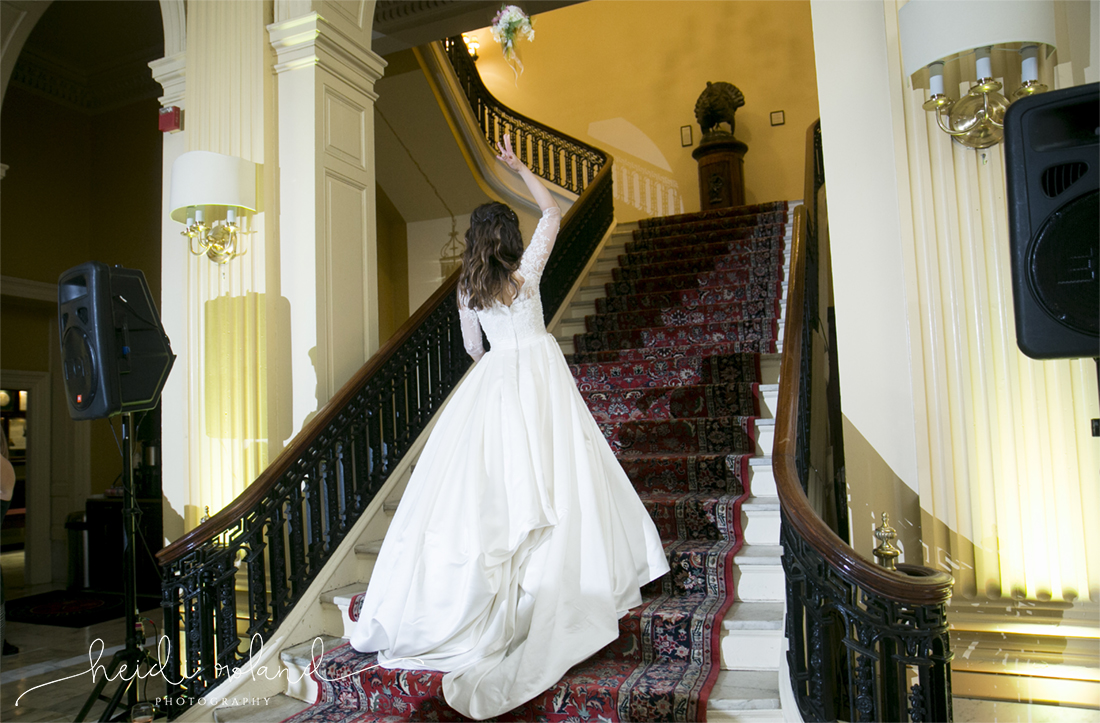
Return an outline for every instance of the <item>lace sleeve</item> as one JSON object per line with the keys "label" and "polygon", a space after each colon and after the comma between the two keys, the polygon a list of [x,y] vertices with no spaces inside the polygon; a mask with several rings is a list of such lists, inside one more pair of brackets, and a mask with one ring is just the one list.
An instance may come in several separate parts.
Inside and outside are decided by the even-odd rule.
{"label": "lace sleeve", "polygon": [[464,348],[476,363],[485,354],[482,338],[481,326],[476,311],[469,309],[460,293],[458,303],[459,316]]}
{"label": "lace sleeve", "polygon": [[544,211],[532,237],[531,242],[525,251],[521,260],[520,273],[526,281],[537,281],[541,276],[554,245],[560,227],[561,211],[556,205]]}

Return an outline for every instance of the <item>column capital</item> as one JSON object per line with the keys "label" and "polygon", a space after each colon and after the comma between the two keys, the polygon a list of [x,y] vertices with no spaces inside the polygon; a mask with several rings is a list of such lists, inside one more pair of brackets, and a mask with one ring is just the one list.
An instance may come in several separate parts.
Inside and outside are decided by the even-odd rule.
{"label": "column capital", "polygon": [[268,28],[270,41],[276,53],[275,73],[282,73],[310,66],[318,66],[370,96],[373,101],[376,97],[372,91],[374,83],[382,77],[386,63],[381,57],[327,21],[315,11],[292,19],[271,24]]}
{"label": "column capital", "polygon": [[148,63],[154,78],[163,88],[164,94],[158,99],[163,107],[178,106],[182,108],[185,104],[186,80],[186,52],[181,52]]}

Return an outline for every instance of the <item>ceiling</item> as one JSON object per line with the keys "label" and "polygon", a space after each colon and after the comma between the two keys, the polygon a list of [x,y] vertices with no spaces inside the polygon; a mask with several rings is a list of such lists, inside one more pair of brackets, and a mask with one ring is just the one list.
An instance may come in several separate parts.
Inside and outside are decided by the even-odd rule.
{"label": "ceiling", "polygon": [[163,56],[163,28],[158,0],[58,0],[51,3],[35,26],[23,47],[12,73],[11,84],[81,111],[95,113],[160,95],[160,87],[152,77],[147,62]]}

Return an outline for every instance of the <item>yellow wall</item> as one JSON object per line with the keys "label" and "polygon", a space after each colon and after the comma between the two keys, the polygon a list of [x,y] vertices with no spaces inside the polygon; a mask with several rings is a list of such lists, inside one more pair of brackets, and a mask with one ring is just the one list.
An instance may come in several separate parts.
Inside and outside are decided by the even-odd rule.
{"label": "yellow wall", "polygon": [[[519,41],[519,56],[526,69],[517,81],[487,28],[477,32],[481,47],[478,68],[488,88],[502,103],[543,123],[610,151],[617,159],[640,166],[659,177],[668,177],[678,186],[685,212],[699,209],[697,165],[690,155],[701,139],[694,115],[695,103],[709,81],[727,81],[741,88],[747,103],[736,112],[736,136],[749,145],[744,168],[747,203],[802,197],[805,128],[819,116],[809,2],[648,1],[593,0],[535,16],[535,42]],[[668,164],[668,170],[589,134],[591,124],[623,117],[649,139]],[[625,202],[616,192],[616,214],[620,223],[654,215]],[[694,147],[681,147],[680,126],[691,125]],[[784,110],[786,125],[771,127],[769,113]]]}
{"label": "yellow wall", "polygon": [[[0,161],[10,166],[2,183],[3,212],[0,216],[0,274],[53,284],[66,269],[91,260],[143,270],[155,300],[160,296],[160,178],[161,136],[157,128],[157,102],[151,99],[97,115],[78,112],[11,86],[5,95],[0,132]],[[0,308],[0,367],[13,370],[49,371],[49,337],[56,333],[56,307],[45,303],[30,303],[5,297]],[[91,492],[97,494],[112,484],[122,467],[117,446],[107,420],[93,420],[91,424]]]}
{"label": "yellow wall", "polygon": [[377,213],[378,262],[379,342],[384,343],[409,318],[407,227],[398,210],[378,184],[376,201]]}

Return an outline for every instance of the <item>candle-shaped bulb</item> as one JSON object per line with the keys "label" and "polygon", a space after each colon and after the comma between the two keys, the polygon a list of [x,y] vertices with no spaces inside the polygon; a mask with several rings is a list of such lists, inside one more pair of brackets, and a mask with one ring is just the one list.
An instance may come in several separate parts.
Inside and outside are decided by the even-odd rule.
{"label": "candle-shaped bulb", "polygon": [[1028,45],[1021,48],[1022,61],[1021,62],[1021,82],[1026,83],[1038,80],[1038,47],[1035,45]]}
{"label": "candle-shaped bulb", "polygon": [[942,61],[936,61],[928,66],[929,70],[929,78],[930,92],[933,96],[943,94],[944,90],[943,72],[944,64]]}
{"label": "candle-shaped bulb", "polygon": [[975,49],[976,63],[976,75],[979,80],[992,77],[991,62],[990,56],[991,52],[991,47],[987,46]]}
{"label": "candle-shaped bulb", "polygon": [[201,208],[195,208],[195,219],[197,223],[202,224],[204,219],[204,210]]}
{"label": "candle-shaped bulb", "polygon": [[237,217],[237,211],[236,207],[229,206],[231,207],[227,207],[226,216],[226,221],[228,225],[235,225]]}

